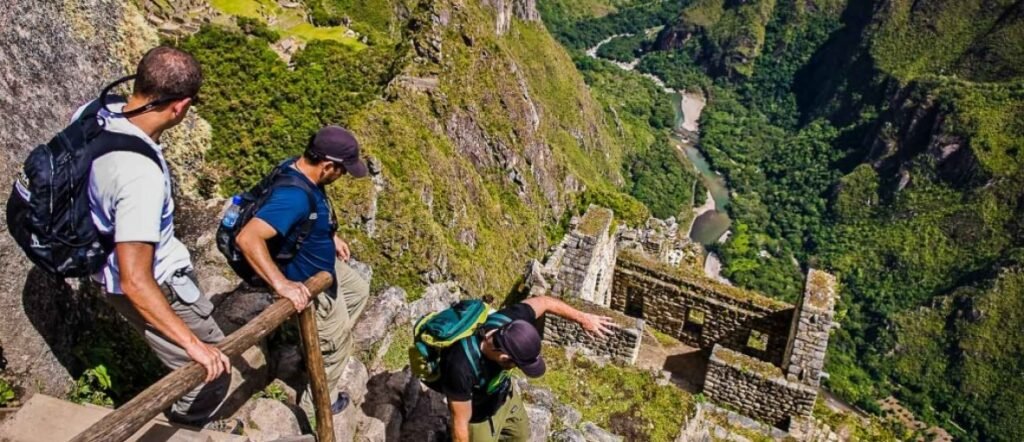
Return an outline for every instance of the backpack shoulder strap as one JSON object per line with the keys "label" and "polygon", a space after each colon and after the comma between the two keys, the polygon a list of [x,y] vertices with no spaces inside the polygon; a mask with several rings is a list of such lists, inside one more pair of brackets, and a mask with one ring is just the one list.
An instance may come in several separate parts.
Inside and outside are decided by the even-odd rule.
{"label": "backpack shoulder strap", "polygon": [[495,312],[489,315],[484,325],[488,327],[495,328],[501,327],[508,324],[512,322],[512,319],[505,315],[504,314]]}
{"label": "backpack shoulder strap", "polygon": [[308,235],[315,223],[316,216],[311,216],[317,213],[317,207],[315,194],[315,190],[311,184],[304,178],[288,174],[282,173],[270,184],[271,189],[282,187],[296,187],[301,189],[306,194],[309,207],[309,215],[300,227],[298,231],[297,244],[301,246],[301,243]]}
{"label": "backpack shoulder strap", "polygon": [[477,379],[481,386],[487,382],[483,379],[479,363],[482,356],[480,349],[480,343],[476,334],[474,334],[469,337],[460,340],[460,344],[471,366],[474,375]]}
{"label": "backpack shoulder strap", "polygon": [[137,153],[151,160],[163,171],[163,166],[156,151],[145,141],[137,137],[123,134],[104,131],[92,141],[90,145],[93,146],[93,160],[97,159],[107,154],[114,152],[130,152]]}

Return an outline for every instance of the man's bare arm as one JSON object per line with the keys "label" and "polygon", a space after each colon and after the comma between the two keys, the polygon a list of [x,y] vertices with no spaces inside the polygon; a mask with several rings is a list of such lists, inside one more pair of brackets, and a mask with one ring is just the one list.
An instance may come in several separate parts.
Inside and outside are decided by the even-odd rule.
{"label": "man's bare arm", "polygon": [[236,238],[236,242],[246,259],[261,278],[272,287],[277,294],[291,300],[297,311],[302,311],[308,304],[311,294],[304,284],[288,280],[281,271],[270,255],[266,242],[278,234],[276,230],[264,220],[254,217],[245,225]]}
{"label": "man's bare arm", "polygon": [[469,424],[472,414],[472,401],[454,401],[449,398],[449,407],[451,415],[452,438],[453,442],[469,442]]}
{"label": "man's bare arm", "polygon": [[620,328],[611,318],[603,316],[586,313],[578,310],[558,299],[550,296],[535,296],[527,299],[523,302],[531,306],[535,312],[537,319],[548,313],[553,314],[580,324],[586,331],[597,336],[602,337],[609,332],[611,328]]}
{"label": "man's bare arm", "polygon": [[153,276],[153,260],[155,248],[154,244],[143,242],[124,242],[115,244],[120,273],[120,281],[122,290],[127,298],[147,323],[151,325],[161,334],[185,350],[189,357],[204,366],[207,372],[206,382],[212,381],[230,369],[229,360],[220,350],[203,342],[193,333],[179,316],[174,312]]}

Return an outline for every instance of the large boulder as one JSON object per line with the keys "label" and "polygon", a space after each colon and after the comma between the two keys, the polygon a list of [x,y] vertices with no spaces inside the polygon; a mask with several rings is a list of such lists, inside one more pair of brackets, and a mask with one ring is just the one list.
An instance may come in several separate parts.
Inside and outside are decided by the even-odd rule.
{"label": "large boulder", "polygon": [[623,437],[615,435],[603,429],[591,422],[585,422],[579,426],[584,437],[587,442],[623,442]]}
{"label": "large boulder", "polygon": [[551,429],[552,417],[551,413],[547,408],[529,405],[525,405],[529,421],[530,433],[529,442],[546,442]]}
{"label": "large boulder", "polygon": [[301,428],[295,410],[280,401],[264,398],[259,398],[249,402],[238,415],[245,425],[247,436],[255,442],[269,441],[275,441],[284,437],[301,435]]}
{"label": "large boulder", "polygon": [[408,317],[410,321],[414,321],[428,313],[443,310],[449,307],[460,299],[461,295],[461,290],[458,284],[452,281],[433,284],[427,287],[422,297],[409,305],[409,313]]}
{"label": "large boulder", "polygon": [[382,342],[393,329],[394,324],[402,321],[407,314],[406,299],[406,292],[398,287],[389,287],[372,299],[369,306],[363,312],[358,322],[353,329],[352,334],[353,344],[356,351],[369,351],[376,345]]}

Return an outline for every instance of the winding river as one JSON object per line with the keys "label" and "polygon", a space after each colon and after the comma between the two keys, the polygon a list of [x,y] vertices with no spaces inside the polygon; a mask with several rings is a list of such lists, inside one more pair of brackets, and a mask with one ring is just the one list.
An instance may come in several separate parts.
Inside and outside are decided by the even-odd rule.
{"label": "winding river", "polygon": [[[705,246],[724,240],[728,234],[731,221],[727,212],[730,196],[724,177],[712,170],[705,156],[697,147],[699,136],[698,120],[706,103],[704,97],[698,92],[679,91],[669,88],[660,78],[644,72],[643,76],[651,79],[667,93],[671,94],[675,118],[675,127],[672,138],[678,148],[683,152],[699,173],[703,184],[708,193],[704,204],[694,208],[694,215],[688,235],[691,239]],[[603,40],[585,52],[592,58],[598,58],[597,51],[604,44],[616,38],[629,36],[633,34],[617,34]],[[613,63],[622,69],[632,71],[641,60],[638,58],[628,63],[606,60]],[[707,259],[713,267],[718,259],[712,253]],[[718,271],[710,272],[717,276]]]}

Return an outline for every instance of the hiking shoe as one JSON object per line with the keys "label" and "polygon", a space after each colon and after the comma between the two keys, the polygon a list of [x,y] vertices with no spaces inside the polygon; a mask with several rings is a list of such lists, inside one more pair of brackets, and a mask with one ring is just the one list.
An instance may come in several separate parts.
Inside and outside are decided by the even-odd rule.
{"label": "hiking shoe", "polygon": [[235,435],[243,435],[244,431],[244,424],[240,419],[234,418],[236,419],[223,419],[209,422],[202,427],[205,430],[213,431]]}
{"label": "hiking shoe", "polygon": [[339,392],[337,399],[331,406],[331,410],[334,415],[338,414],[345,410],[350,403],[350,399],[349,395],[345,392]]}

